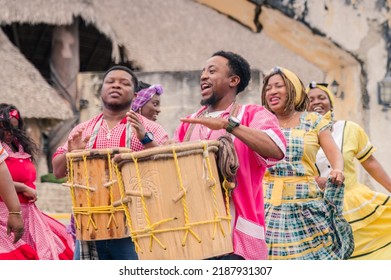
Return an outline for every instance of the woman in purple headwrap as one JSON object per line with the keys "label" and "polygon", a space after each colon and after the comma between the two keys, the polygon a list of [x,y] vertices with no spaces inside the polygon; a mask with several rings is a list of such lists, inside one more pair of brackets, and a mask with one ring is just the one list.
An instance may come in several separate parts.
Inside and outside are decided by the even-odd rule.
{"label": "woman in purple headwrap", "polygon": [[136,96],[133,100],[131,106],[132,110],[136,112],[153,121],[156,121],[159,113],[161,112],[160,107],[160,96],[163,92],[163,88],[160,84],[152,85],[140,82],[139,89]]}

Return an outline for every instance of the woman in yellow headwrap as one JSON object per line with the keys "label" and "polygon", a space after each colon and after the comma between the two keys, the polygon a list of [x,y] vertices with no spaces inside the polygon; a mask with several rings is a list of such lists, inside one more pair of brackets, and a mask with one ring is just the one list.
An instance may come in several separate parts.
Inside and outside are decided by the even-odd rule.
{"label": "woman in yellow headwrap", "polygon": [[[351,227],[343,217],[342,212],[342,204],[344,189],[343,158],[331,135],[329,123],[319,114],[306,112],[308,98],[305,93],[303,84],[297,75],[285,68],[275,67],[264,79],[262,91],[262,102],[265,107],[276,115],[287,141],[287,148],[286,157],[279,163],[268,169],[264,179],[264,193],[266,228],[266,241],[269,251],[269,259],[347,259],[353,251],[353,238]],[[320,146],[324,149],[333,167],[324,190],[320,189],[315,180],[318,174],[315,164],[316,155]]]}
{"label": "woman in yellow headwrap", "polygon": [[[368,173],[387,190],[391,192],[391,178],[376,159],[373,154],[375,150],[364,130],[357,124],[351,121],[340,120],[334,121],[333,117],[334,95],[328,90],[327,85],[312,82],[307,89],[310,102],[308,109],[329,117],[333,126],[332,135],[339,148],[343,153],[344,161],[344,173],[346,177],[345,184],[344,210],[343,214],[352,227],[354,236],[355,245],[355,249],[351,257],[353,259],[378,259],[391,260],[391,199],[389,195],[373,191],[368,187],[358,181],[355,157]],[[317,156],[316,162],[319,169],[320,176],[317,180],[319,185],[323,185],[330,171],[329,164],[321,149]]]}

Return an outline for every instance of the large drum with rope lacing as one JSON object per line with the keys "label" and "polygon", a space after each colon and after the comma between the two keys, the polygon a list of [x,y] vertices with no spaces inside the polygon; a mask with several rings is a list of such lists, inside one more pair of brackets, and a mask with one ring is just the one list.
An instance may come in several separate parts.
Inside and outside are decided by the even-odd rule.
{"label": "large drum with rope lacing", "polygon": [[140,260],[155,259],[167,259],[178,260],[205,259],[227,254],[233,252],[230,220],[229,197],[230,185],[219,172],[216,161],[216,156],[221,142],[217,140],[207,140],[202,141],[179,143],[156,147],[133,153],[122,153],[115,156],[113,161],[117,170],[120,187],[125,189],[126,197],[114,203],[115,206],[122,205],[128,210],[126,214],[131,237],[135,244],[138,255]]}
{"label": "large drum with rope lacing", "polygon": [[129,232],[126,220],[125,211],[122,205],[114,207],[113,203],[125,197],[124,189],[120,190],[116,174],[113,161],[114,154],[127,153],[132,151],[127,148],[110,148],[108,149],[99,149],[75,150],[66,154],[68,173],[68,181],[62,185],[70,188],[72,203],[72,210],[75,221],[76,235],[77,239],[84,241],[115,239],[129,237]]}

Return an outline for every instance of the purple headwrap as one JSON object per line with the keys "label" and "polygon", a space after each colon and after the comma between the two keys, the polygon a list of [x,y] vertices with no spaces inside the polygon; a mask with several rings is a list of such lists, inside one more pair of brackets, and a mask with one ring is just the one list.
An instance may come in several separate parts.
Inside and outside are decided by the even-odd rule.
{"label": "purple headwrap", "polygon": [[131,109],[136,112],[141,108],[156,94],[160,96],[163,92],[163,87],[159,84],[155,85],[152,85],[148,88],[140,90],[135,97],[132,102]]}

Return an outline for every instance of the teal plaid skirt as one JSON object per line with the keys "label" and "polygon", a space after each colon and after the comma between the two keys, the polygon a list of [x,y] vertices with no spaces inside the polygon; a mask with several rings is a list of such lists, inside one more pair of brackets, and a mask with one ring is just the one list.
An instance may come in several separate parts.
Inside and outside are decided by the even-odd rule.
{"label": "teal plaid skirt", "polygon": [[[340,186],[334,185],[328,182],[324,194],[318,187],[316,183],[313,179],[307,180],[304,176],[304,182],[298,182],[297,178],[290,182],[278,180],[278,177],[269,177],[264,180],[265,213],[266,225],[266,241],[270,260],[287,259],[331,260],[344,259],[348,259],[354,249],[354,241],[351,227],[342,214],[344,190],[344,185]],[[276,190],[280,182],[280,191]]]}

